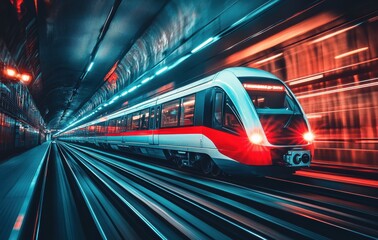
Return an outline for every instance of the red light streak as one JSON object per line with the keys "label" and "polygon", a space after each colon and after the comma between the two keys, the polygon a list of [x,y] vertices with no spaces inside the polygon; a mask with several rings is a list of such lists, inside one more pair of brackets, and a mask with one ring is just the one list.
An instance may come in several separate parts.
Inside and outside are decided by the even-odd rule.
{"label": "red light streak", "polygon": [[[357,111],[370,109],[375,109],[378,107],[361,107],[359,108],[351,108],[339,110],[331,111],[326,111],[322,112],[312,113],[307,114],[307,118],[319,118],[317,117],[311,117],[312,115],[317,116],[318,116],[322,117],[323,116],[318,114],[322,114],[337,113],[344,112]],[[375,110],[371,110],[373,111]]]}
{"label": "red light streak", "polygon": [[313,178],[321,179],[338,182],[353,184],[364,186],[373,187],[378,188],[378,181],[374,180],[363,179],[350,177],[333,175],[323,173],[313,172],[302,171],[298,171],[294,174],[296,175]]}
{"label": "red light streak", "polygon": [[19,215],[17,218],[13,228],[15,230],[20,230],[20,228],[21,228],[24,217],[23,215]]}
{"label": "red light streak", "polygon": [[23,4],[24,0],[11,0],[12,6],[13,4],[16,9],[18,14],[21,14],[21,5]]}
{"label": "red light streak", "polygon": [[377,144],[378,142],[378,140],[359,140],[361,141],[356,141],[356,143],[366,143]]}
{"label": "red light streak", "polygon": [[303,78],[296,80],[287,81],[288,84],[290,85],[294,85],[302,83],[311,81],[319,79],[324,77],[324,75],[322,74],[317,74],[319,75],[314,75],[309,77]]}
{"label": "red light streak", "polygon": [[282,53],[278,53],[280,54],[277,54],[273,56],[267,58],[259,61],[255,63],[256,65],[264,63],[279,57],[284,54]]}
{"label": "red light streak", "polygon": [[310,41],[310,44],[319,42],[325,40],[341,33],[345,32],[358,26],[360,24],[358,24],[356,25],[342,29],[333,33],[329,34],[312,41],[311,43]]}
{"label": "red light streak", "polygon": [[368,47],[363,47],[365,48],[361,48],[351,51],[335,56],[335,59],[338,59],[348,56],[364,51],[368,50]]}
{"label": "red light streak", "polygon": [[[322,78],[320,76],[321,74],[323,78],[324,76],[324,74],[336,71],[341,70],[348,68],[354,67],[360,65],[370,63],[378,60],[378,58],[374,58],[374,59],[367,60],[352,64],[336,68],[321,72],[318,73],[318,74],[307,76],[286,81],[289,85],[293,85],[297,84],[314,80]],[[310,79],[317,76],[319,76],[319,78]]]}
{"label": "red light streak", "polygon": [[[337,147],[332,147],[334,148],[331,147],[327,148],[325,147],[321,147],[323,148],[318,148],[316,149],[331,150],[348,151],[359,152],[357,151],[362,152],[370,152],[374,153],[378,152],[378,150],[368,149],[364,149],[350,148],[346,149]],[[314,141],[317,142],[337,142],[341,143],[346,141],[344,140],[348,140],[349,139],[345,139],[342,141],[325,140],[323,141]]]}
{"label": "red light streak", "polygon": [[226,64],[233,64],[246,58],[262,51],[268,49],[281,43],[287,40],[295,37],[305,33],[331,22],[332,22],[336,17],[328,13],[323,13],[306,20],[305,20],[274,35],[265,39],[265,40],[252,45],[238,52],[233,54],[226,59]]}
{"label": "red light streak", "polygon": [[[361,85],[354,86],[341,88],[339,87],[341,86],[333,87],[331,88],[338,88],[340,89],[334,89],[326,91],[322,90],[320,91],[322,92],[311,93],[304,95],[297,96],[298,99],[308,98],[311,97],[324,95],[328,94],[337,93],[354,90],[370,87],[378,86],[378,82],[374,82],[370,83]],[[371,78],[373,79],[364,80],[364,81],[360,81],[360,83],[366,81],[374,81],[378,79],[378,78]],[[349,84],[345,84],[344,86],[352,84],[356,84],[355,83],[351,83]]]}

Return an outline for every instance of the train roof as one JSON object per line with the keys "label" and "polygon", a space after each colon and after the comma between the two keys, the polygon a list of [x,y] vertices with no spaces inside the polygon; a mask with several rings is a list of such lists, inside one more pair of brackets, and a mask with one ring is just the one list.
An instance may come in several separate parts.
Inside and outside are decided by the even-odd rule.
{"label": "train roof", "polygon": [[278,77],[266,71],[259,69],[247,67],[232,67],[222,70],[220,73],[224,71],[228,71],[233,73],[236,77],[262,77],[278,79]]}

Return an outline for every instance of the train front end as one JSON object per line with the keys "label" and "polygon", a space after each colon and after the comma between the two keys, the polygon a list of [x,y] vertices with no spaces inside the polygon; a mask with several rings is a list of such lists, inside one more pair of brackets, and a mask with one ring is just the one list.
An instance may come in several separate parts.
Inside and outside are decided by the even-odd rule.
{"label": "train front end", "polygon": [[249,139],[252,145],[261,146],[261,148],[268,152],[266,155],[270,158],[271,166],[284,167],[293,171],[297,169],[310,166],[311,161],[313,157],[313,144],[314,136],[311,130],[303,110],[294,95],[286,85],[278,79],[261,77],[238,77],[248,95],[253,105],[254,112],[257,116],[262,129],[260,131],[249,133]]}

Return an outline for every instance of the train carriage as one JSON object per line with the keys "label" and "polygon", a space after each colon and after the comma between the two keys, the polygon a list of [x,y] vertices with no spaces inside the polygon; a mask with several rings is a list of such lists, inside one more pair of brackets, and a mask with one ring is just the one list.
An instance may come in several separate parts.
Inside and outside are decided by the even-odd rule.
{"label": "train carriage", "polygon": [[293,172],[300,168],[309,166],[313,155],[313,135],[303,110],[294,95],[284,83],[275,76],[265,71],[251,68],[236,67],[223,70],[215,74],[159,96],[139,103],[75,128],[58,136],[62,140],[85,143],[91,142],[99,146],[104,146],[173,161],[179,166],[197,167],[201,169],[203,173],[217,175],[222,171],[231,174],[242,174],[267,175],[282,172]]}

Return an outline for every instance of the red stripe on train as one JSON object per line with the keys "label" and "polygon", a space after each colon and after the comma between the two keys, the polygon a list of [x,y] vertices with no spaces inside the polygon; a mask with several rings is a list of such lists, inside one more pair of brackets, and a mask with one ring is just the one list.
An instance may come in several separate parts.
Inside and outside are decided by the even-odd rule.
{"label": "red stripe on train", "polygon": [[239,135],[229,133],[206,127],[200,126],[194,126],[192,127],[166,128],[153,130],[143,130],[123,132],[119,133],[105,134],[105,136],[149,136],[153,134],[159,135],[196,134],[202,134],[212,141],[218,150],[218,151],[227,156],[242,163],[250,165],[271,165],[272,162],[269,148],[262,146],[252,144],[249,140],[245,132],[240,132]]}

